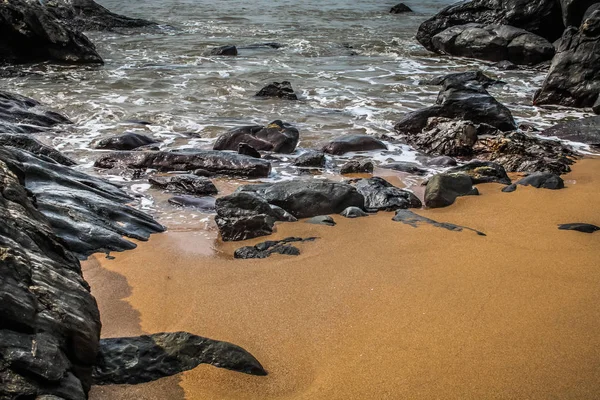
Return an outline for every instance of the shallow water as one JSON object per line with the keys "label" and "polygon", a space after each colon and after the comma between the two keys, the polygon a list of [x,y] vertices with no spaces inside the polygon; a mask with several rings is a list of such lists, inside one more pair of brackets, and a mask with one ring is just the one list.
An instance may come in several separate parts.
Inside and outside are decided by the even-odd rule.
{"label": "shallow water", "polygon": [[[93,173],[92,162],[101,153],[90,148],[97,139],[128,131],[144,133],[162,141],[161,148],[211,148],[215,137],[232,127],[252,123],[265,124],[277,118],[293,124],[301,131],[300,150],[315,147],[328,138],[350,133],[393,134],[393,125],[407,112],[430,105],[435,101],[439,87],[418,85],[420,80],[443,74],[479,68],[507,83],[489,90],[510,108],[518,122],[527,122],[541,128],[567,117],[579,117],[586,114],[558,108],[544,109],[531,106],[530,100],[545,76],[539,71],[496,71],[484,62],[433,55],[422,48],[414,38],[418,25],[453,0],[429,0],[407,3],[416,13],[393,15],[387,11],[398,1],[266,1],[149,0],[144,3],[101,0],[100,4],[115,12],[161,22],[161,29],[139,33],[88,33],[107,64],[100,67],[63,67],[47,64],[27,66],[33,75],[0,81],[2,88],[36,98],[68,115],[76,124],[40,135],[40,139],[55,146],[81,163],[80,169]],[[129,186],[146,197],[140,205],[156,213],[159,217],[178,220],[183,224],[196,223],[167,203],[143,181],[132,181]],[[290,80],[301,101],[263,100],[252,96],[268,82]],[[389,159],[414,161],[416,153],[406,146],[394,145],[390,151],[369,154],[377,161]],[[240,48],[238,57],[207,56],[211,47],[234,43]],[[297,175],[294,171],[276,165],[271,179],[290,179]],[[278,49],[267,47],[243,48],[265,42],[277,42],[283,46]],[[124,120],[147,120],[151,125],[130,124]],[[334,173],[331,168],[323,174],[328,177]]]}

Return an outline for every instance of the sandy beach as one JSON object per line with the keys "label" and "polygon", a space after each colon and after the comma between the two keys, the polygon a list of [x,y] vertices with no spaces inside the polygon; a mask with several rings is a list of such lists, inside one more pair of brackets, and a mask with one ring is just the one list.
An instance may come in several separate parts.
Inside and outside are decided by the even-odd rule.
{"label": "sandy beach", "polygon": [[[113,261],[98,254],[83,264],[85,276],[100,306],[104,338],[180,330],[240,345],[253,354],[270,373],[265,377],[250,376],[205,365],[178,375],[143,385],[93,387],[90,400],[151,399],[512,399],[594,399],[600,390],[600,235],[558,230],[558,223],[584,222],[600,225],[600,158],[580,160],[565,177],[566,189],[554,191],[520,186],[515,193],[502,193],[498,184],[478,185],[482,196],[461,198],[449,208],[417,211],[420,215],[486,232],[485,238],[470,231],[454,232],[430,226],[412,227],[392,220],[393,212],[356,219],[333,216],[338,224],[335,228],[302,223],[280,223],[274,235],[240,243],[222,243],[195,231],[158,233],[135,250],[114,255]],[[302,253],[299,257],[277,256],[262,260],[234,260],[231,255],[237,247],[290,236],[318,236],[317,241],[298,244]]]}

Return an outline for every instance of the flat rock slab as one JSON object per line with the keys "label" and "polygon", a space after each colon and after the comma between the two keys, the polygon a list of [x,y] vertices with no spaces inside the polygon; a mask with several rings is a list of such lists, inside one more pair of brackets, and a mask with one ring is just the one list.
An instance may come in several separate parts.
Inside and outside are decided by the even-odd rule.
{"label": "flat rock slab", "polygon": [[554,137],[558,137],[560,139],[583,143],[587,144],[594,147],[600,147],[600,116],[595,116],[593,117],[580,119],[557,124],[543,131],[542,135]]}
{"label": "flat rock slab", "polygon": [[66,116],[50,110],[34,99],[8,92],[0,91],[0,130],[4,133],[29,133],[42,131],[47,128],[62,124],[70,124],[72,123]]}
{"label": "flat rock slab", "polygon": [[133,337],[102,339],[93,374],[93,380],[95,385],[122,384],[136,384],[153,381],[160,378],[174,375],[178,373],[192,369],[199,365],[204,363],[238,372],[263,376],[268,374],[255,357],[242,348],[230,343],[198,336],[185,332],[176,332],[172,333],[162,333]]}
{"label": "flat rock slab", "polygon": [[486,236],[484,233],[471,228],[444,222],[438,222],[434,220],[421,216],[409,210],[398,210],[392,220],[395,221],[404,223],[416,228],[420,225],[425,224],[429,224],[441,228],[453,231],[458,231],[469,230],[474,232],[480,236]]}
{"label": "flat rock slab", "polygon": [[276,241],[268,241],[262,242],[254,246],[248,246],[237,249],[234,253],[234,258],[243,259],[261,259],[266,258],[274,254],[278,254],[296,256],[300,254],[300,250],[296,247],[289,244],[290,243],[298,243],[317,240],[316,237],[303,238],[295,237],[289,237],[282,240]]}
{"label": "flat rock slab", "polygon": [[558,229],[563,230],[572,230],[585,233],[593,233],[599,230],[600,230],[600,227],[597,226],[592,224],[582,223],[570,223],[566,224],[563,224],[559,225]]}

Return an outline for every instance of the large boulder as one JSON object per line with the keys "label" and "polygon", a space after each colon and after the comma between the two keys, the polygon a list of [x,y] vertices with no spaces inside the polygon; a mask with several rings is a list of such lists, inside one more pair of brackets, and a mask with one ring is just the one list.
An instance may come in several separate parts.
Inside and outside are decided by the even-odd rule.
{"label": "large boulder", "polygon": [[280,120],[275,120],[265,127],[260,125],[239,127],[226,132],[217,139],[213,147],[214,150],[227,150],[238,151],[240,143],[246,143],[256,150],[261,151],[271,151],[277,153],[294,153],[299,140],[299,131],[291,125]]}
{"label": "large boulder", "polygon": [[0,1],[0,30],[2,38],[0,45],[0,63],[26,63],[50,61],[72,64],[104,63],[102,59],[89,39],[81,33],[70,28],[64,23],[59,20],[43,6],[36,2],[29,2],[25,0]]}
{"label": "large boulder", "polygon": [[576,27],[580,26],[580,25],[583,20],[587,10],[592,6],[599,4],[598,0],[560,0],[561,10],[562,8],[563,23],[565,27],[573,26]]}
{"label": "large boulder", "polygon": [[502,131],[509,131],[516,130],[516,124],[509,109],[500,103],[476,82],[448,81],[443,83],[443,87],[439,94],[435,105],[409,113],[400,121],[394,127],[397,132],[404,135],[419,134],[426,126],[430,117],[441,117],[458,120],[469,120],[477,124],[482,123],[490,125]]}
{"label": "large boulder", "polygon": [[384,179],[379,177],[373,177],[366,179],[355,179],[349,181],[364,198],[364,207],[369,210],[386,211],[393,211],[398,209],[415,208],[420,208],[422,205],[421,201],[410,191],[396,187]]}
{"label": "large boulder", "polygon": [[533,101],[535,105],[552,104],[574,107],[592,107],[600,100],[600,10],[596,10],[583,22],[579,28],[571,27],[566,30],[559,44],[557,53],[552,62],[549,72],[540,89],[536,94]]}
{"label": "large boulder", "polygon": [[600,115],[592,117],[574,120],[557,124],[543,131],[542,135],[553,137],[557,137],[560,139],[583,143],[587,144],[593,147],[600,147]]}
{"label": "large boulder", "polygon": [[453,26],[471,23],[478,23],[488,25],[495,24],[508,25],[523,29],[546,39],[551,42],[559,38],[563,29],[561,8],[559,2],[555,0],[474,0],[459,2],[446,7],[436,15],[420,25],[416,36],[418,41],[426,48],[431,51],[436,51],[431,40],[435,35]]}
{"label": "large boulder", "polygon": [[[27,97],[12,93],[0,91],[0,131],[4,133],[29,133],[42,131],[47,128],[62,124],[71,124],[72,122],[65,116],[50,110],[37,101]],[[2,6],[0,3],[0,11]]]}
{"label": "large boulder", "polygon": [[380,140],[370,135],[344,135],[336,138],[332,140],[324,146],[323,145],[322,151],[329,154],[338,155],[342,155],[349,152],[367,151],[376,150],[387,150],[387,145]]}
{"label": "large boulder", "polygon": [[505,83],[504,82],[490,77],[478,70],[474,71],[470,71],[448,74],[425,80],[419,82],[420,85],[438,85],[455,84],[471,82],[475,82],[486,88],[493,85]]}
{"label": "large boulder", "polygon": [[468,175],[460,173],[452,174],[448,173],[436,174],[428,181],[425,192],[425,205],[429,208],[439,208],[448,206],[454,203],[457,197],[471,195],[479,195],[478,190],[473,187],[473,183],[471,179]]}
{"label": "large boulder", "polygon": [[201,170],[209,173],[245,177],[267,177],[270,172],[270,163],[264,160],[242,155],[227,152],[195,150],[190,152],[167,152],[159,151],[137,152],[115,152],[102,156],[95,161],[95,167],[106,169],[120,168],[143,169],[155,169],[159,171],[188,171]]}
{"label": "large boulder", "polygon": [[435,51],[449,55],[473,58],[496,62],[506,60],[518,65],[534,65],[546,61],[551,60],[555,53],[555,49],[549,41],[542,37],[521,29],[506,25],[465,24],[451,27],[433,36],[432,43]]}
{"label": "large boulder", "polygon": [[293,89],[289,81],[283,81],[281,82],[275,82],[271,83],[264,87],[256,93],[255,97],[273,97],[280,98],[288,100],[299,100]]}

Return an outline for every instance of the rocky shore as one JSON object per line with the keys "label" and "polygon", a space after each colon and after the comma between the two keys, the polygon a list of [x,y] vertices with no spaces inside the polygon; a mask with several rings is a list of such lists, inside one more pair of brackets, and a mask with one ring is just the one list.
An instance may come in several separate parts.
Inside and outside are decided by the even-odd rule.
{"label": "rocky shore", "polygon": [[[363,228],[375,235],[377,222],[394,220],[382,237],[395,237],[394,228],[447,241],[447,235],[464,235],[467,244],[488,249],[493,242],[505,252],[511,249],[493,235],[508,235],[506,226],[492,217],[489,209],[510,198],[526,202],[572,200],[567,213],[550,206],[553,217],[539,219],[539,231],[555,230],[548,244],[557,245],[565,233],[596,235],[600,221],[582,205],[597,199],[596,160],[581,160],[595,153],[600,145],[600,116],[569,120],[541,129],[514,117],[513,105],[500,103],[492,89],[503,82],[478,70],[437,76],[420,83],[440,91],[430,105],[406,114],[394,124],[392,134],[379,137],[364,133],[332,134],[310,149],[301,145],[308,129],[301,121],[287,121],[285,115],[219,132],[209,149],[192,146],[172,150],[159,135],[124,132],[93,142],[93,156],[84,160],[94,174],[83,172],[81,162],[47,143],[42,137],[80,124],[37,100],[4,90],[0,91],[0,297],[0,399],[86,399],[92,385],[136,385],[180,374],[205,364],[251,375],[276,374],[277,386],[267,398],[279,398],[287,385],[281,378],[282,360],[253,341],[227,331],[231,327],[215,315],[203,322],[162,324],[153,316],[139,332],[107,338],[102,335],[103,317],[94,297],[94,281],[91,287],[83,276],[80,261],[92,256],[92,262],[126,275],[124,259],[132,263],[134,284],[144,288],[134,301],[147,314],[149,286],[139,278],[144,262],[162,278],[166,272],[145,258],[156,255],[146,246],[129,258],[115,253],[133,249],[169,228],[168,222],[142,209],[140,195],[115,181],[134,181],[167,197],[170,204],[209,215],[222,256],[209,264],[246,263],[284,268],[282,260],[306,260],[304,252],[322,257],[327,245],[344,254],[337,230],[348,240]],[[527,106],[560,106],[600,113],[600,2],[584,0],[495,1],[475,0],[448,6],[421,24],[415,39],[435,57],[463,57],[495,63],[493,68],[538,71],[541,85]],[[0,67],[14,80],[29,66],[44,63],[96,68],[106,62],[87,33],[138,34],[164,30],[162,23],[118,15],[91,0],[13,0],[0,3]],[[258,101],[301,103],[304,95],[291,81],[270,82],[252,96]],[[419,155],[417,164],[374,156],[405,145]],[[206,57],[236,57],[245,47],[229,45],[213,48]],[[519,211],[508,217],[522,239],[533,232],[516,221],[533,219]],[[209,380],[204,389],[191,382],[191,394],[211,397],[220,392]],[[485,222],[450,210],[476,209],[481,202]],[[240,304],[236,299],[219,304],[222,313],[233,312]],[[383,256],[385,273],[398,252],[386,248]],[[240,346],[216,338],[231,340],[258,349],[260,361]],[[411,8],[401,3],[385,14],[411,14]],[[96,389],[105,399],[125,393],[116,389]],[[173,272],[175,282],[185,282],[189,269]],[[354,261],[363,263],[374,254],[362,256],[353,248]],[[592,262],[594,242],[580,259]],[[282,46],[271,42],[256,45],[273,50]],[[314,367],[294,351],[296,362]],[[207,377],[204,369],[184,376]],[[166,256],[177,260],[176,251],[167,249]],[[301,313],[297,306],[286,306],[288,312]],[[339,262],[327,261],[331,273]],[[171,302],[168,292],[158,300]],[[453,257],[439,249],[439,257]],[[241,374],[234,379],[248,385]],[[315,387],[299,382],[297,388]],[[388,173],[401,179],[385,179]],[[184,303],[175,293],[177,305]],[[150,122],[131,121],[142,126]],[[413,265],[423,265],[413,257]]]}

